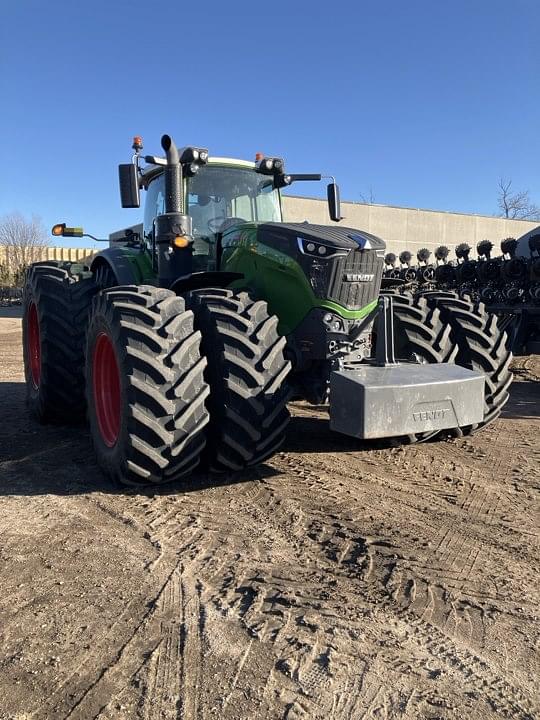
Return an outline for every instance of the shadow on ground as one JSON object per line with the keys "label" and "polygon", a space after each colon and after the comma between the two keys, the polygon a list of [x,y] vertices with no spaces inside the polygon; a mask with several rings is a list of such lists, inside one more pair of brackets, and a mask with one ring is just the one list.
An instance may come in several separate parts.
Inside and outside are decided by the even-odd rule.
{"label": "shadow on ground", "polygon": [[0,386],[0,495],[77,495],[96,492],[127,495],[132,494],[149,496],[196,492],[209,488],[251,482],[275,475],[277,471],[265,464],[239,473],[219,475],[196,471],[185,479],[159,486],[147,486],[132,488],[117,485],[106,478],[96,464],[90,436],[86,427],[64,427],[49,425],[41,425],[30,418],[25,406],[25,385],[21,382],[2,382]]}
{"label": "shadow on ground", "polygon": [[22,305],[12,305],[10,306],[0,306],[0,319],[7,318],[22,318]]}
{"label": "shadow on ground", "polygon": [[[268,463],[243,472],[224,475],[196,472],[183,480],[161,486],[148,486],[131,489],[116,485],[104,477],[96,463],[87,427],[62,427],[38,424],[30,419],[25,406],[25,385],[21,382],[2,382],[0,386],[0,495],[82,494],[96,492],[115,494],[142,494],[148,496],[195,492],[214,487],[250,482],[277,475],[277,471]],[[367,452],[395,447],[396,443],[390,440],[368,442],[331,432],[327,416],[296,415],[292,418],[282,451],[292,453],[334,453]],[[510,399],[501,417],[523,419],[540,417],[540,382],[522,381],[513,384]]]}
{"label": "shadow on ground", "polygon": [[540,382],[532,380],[525,380],[512,383],[511,387],[510,398],[502,413],[502,418],[524,419],[540,417]]}

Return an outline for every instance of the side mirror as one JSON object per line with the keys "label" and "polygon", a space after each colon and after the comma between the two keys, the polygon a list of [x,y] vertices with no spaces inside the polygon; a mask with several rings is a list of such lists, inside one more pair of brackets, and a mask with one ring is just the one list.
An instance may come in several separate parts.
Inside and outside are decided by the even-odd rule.
{"label": "side mirror", "polygon": [[340,210],[340,201],[339,186],[335,183],[330,183],[327,187],[327,194],[329,213],[331,220],[335,222],[339,222],[342,218]]}
{"label": "side mirror", "polygon": [[119,164],[119,180],[121,200],[121,204],[123,208],[140,208],[140,197],[137,172],[137,167],[133,163]]}

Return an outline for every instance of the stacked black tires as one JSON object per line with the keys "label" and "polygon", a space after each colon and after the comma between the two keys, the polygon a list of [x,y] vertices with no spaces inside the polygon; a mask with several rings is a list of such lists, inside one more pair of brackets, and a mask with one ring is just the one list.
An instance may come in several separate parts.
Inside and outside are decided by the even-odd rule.
{"label": "stacked black tires", "polygon": [[183,298],[168,290],[151,286],[123,286],[104,288],[86,267],[64,263],[34,264],[28,273],[24,301],[24,349],[28,404],[34,416],[40,421],[70,424],[84,420],[86,413],[98,461],[108,478],[130,485],[160,484],[184,477],[199,465],[218,473],[239,470],[261,462],[280,447],[288,421],[286,379],[290,366],[284,356],[285,340],[277,335],[277,318],[269,314],[266,303],[252,300],[247,294],[213,288],[195,292]]}

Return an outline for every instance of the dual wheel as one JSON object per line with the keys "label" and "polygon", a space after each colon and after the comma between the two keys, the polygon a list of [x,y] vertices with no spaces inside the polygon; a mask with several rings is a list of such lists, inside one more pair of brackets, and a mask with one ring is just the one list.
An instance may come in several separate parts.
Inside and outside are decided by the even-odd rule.
{"label": "dual wheel", "polygon": [[184,298],[164,289],[147,286],[115,287],[100,291],[90,272],[77,272],[67,264],[32,265],[26,280],[23,323],[25,366],[30,409],[39,420],[70,424],[84,419],[86,409],[98,462],[108,477],[129,485],[161,484],[185,476],[200,464],[213,471],[226,472],[257,464],[275,452],[283,440],[289,417],[284,380],[290,368],[284,357],[285,340],[277,335],[277,319],[269,314],[265,302],[253,301],[247,294],[219,289],[197,291]]}
{"label": "dual wheel", "polygon": [[[452,292],[430,291],[419,292],[415,294],[389,290],[382,293],[391,296],[394,302],[394,321],[396,328],[397,355],[399,359],[427,363],[454,363],[484,375],[484,417],[478,424],[441,432],[456,436],[469,435],[491,424],[500,414],[509,397],[509,387],[512,381],[510,366],[512,358],[506,333],[498,327],[496,315],[488,312],[484,304]],[[441,433],[437,431],[404,438],[411,442],[430,439]]]}

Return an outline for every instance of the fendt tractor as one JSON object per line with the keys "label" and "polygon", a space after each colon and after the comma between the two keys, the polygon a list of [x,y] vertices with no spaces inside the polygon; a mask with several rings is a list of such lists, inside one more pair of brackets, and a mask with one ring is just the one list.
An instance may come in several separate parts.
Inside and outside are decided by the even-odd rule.
{"label": "fendt tractor", "polygon": [[[59,262],[36,263],[28,269],[24,297],[24,354],[29,408],[40,421],[73,424],[87,418],[99,465],[108,476],[127,484],[162,483],[180,478],[199,466],[213,472],[237,471],[264,461],[282,445],[289,418],[288,399],[301,399],[328,409],[331,430],[365,440],[388,438],[411,442],[472,433],[496,419],[508,397],[510,356],[505,336],[483,306],[447,293],[408,294],[398,291],[403,278],[382,279],[385,243],[367,232],[340,225],[339,189],[333,181],[327,187],[330,225],[283,222],[280,190],[298,181],[320,181],[321,175],[287,174],[282,159],[258,155],[255,162],[213,157],[202,147],[177,148],[169,135],[160,140],[166,156],[142,156],[142,139],[134,138],[132,161],[118,166],[122,207],[139,208],[141,189],[146,192],[144,223],[110,234],[109,247],[94,256],[88,266]],[[82,237],[85,232],[62,223],[53,227],[53,236]]]}

